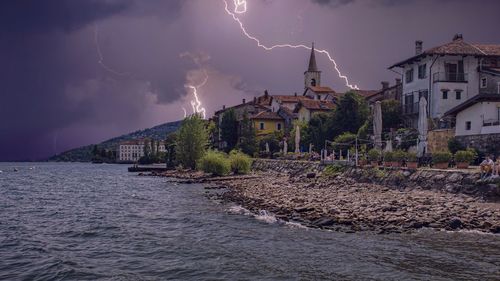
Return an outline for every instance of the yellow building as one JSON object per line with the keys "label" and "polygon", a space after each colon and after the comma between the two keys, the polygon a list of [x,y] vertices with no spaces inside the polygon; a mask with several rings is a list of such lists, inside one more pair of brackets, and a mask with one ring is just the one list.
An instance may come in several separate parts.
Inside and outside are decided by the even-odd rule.
{"label": "yellow building", "polygon": [[265,111],[256,114],[250,118],[252,120],[255,131],[257,136],[263,136],[277,132],[284,132],[284,126],[285,120],[275,112]]}

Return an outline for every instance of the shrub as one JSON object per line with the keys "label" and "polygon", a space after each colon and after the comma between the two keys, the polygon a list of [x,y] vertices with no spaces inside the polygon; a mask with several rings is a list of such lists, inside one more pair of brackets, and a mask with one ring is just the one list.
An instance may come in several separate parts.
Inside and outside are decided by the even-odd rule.
{"label": "shrub", "polygon": [[386,152],[383,154],[383,158],[385,162],[391,162],[395,161],[395,153],[393,152]]}
{"label": "shrub", "polygon": [[454,137],[448,140],[448,148],[451,153],[455,153],[462,150],[465,150],[465,147],[458,141],[456,137]]}
{"label": "shrub", "polygon": [[231,169],[235,174],[245,174],[249,173],[251,169],[252,159],[247,155],[239,151],[232,150],[230,154],[229,158]]}
{"label": "shrub", "polygon": [[407,153],[405,151],[401,150],[397,150],[393,152],[393,157],[394,161],[398,162],[402,162],[406,160],[407,156]]}
{"label": "shrub", "polygon": [[474,160],[474,156],[475,156],[473,152],[468,150],[460,150],[455,153],[455,162],[460,163],[470,163]]}
{"label": "shrub", "polygon": [[372,149],[368,151],[368,159],[371,161],[379,161],[381,154],[379,150],[375,149]]}
{"label": "shrub", "polygon": [[231,169],[231,164],[225,153],[213,151],[208,151],[198,162],[198,169],[203,171],[207,173],[210,173],[217,176],[227,175]]}
{"label": "shrub", "polygon": [[335,150],[342,149],[342,150],[347,149],[354,146],[355,145],[356,135],[352,133],[348,132],[345,132],[335,137],[334,142],[334,148]]}
{"label": "shrub", "polygon": [[451,160],[452,156],[453,155],[449,152],[437,152],[433,154],[432,155],[432,161],[434,164],[439,163],[447,163]]}
{"label": "shrub", "polygon": [[418,158],[417,159],[417,154],[413,152],[408,152],[407,155],[407,161],[410,162],[417,162]]}

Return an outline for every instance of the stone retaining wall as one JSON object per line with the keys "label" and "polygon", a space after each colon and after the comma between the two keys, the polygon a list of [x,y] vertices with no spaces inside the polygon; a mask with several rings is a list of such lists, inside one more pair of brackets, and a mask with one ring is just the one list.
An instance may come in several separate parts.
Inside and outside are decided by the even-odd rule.
{"label": "stone retaining wall", "polygon": [[472,147],[483,153],[491,153],[500,151],[500,134],[486,134],[482,135],[474,135],[460,136],[456,136],[456,138],[463,146],[468,147]]}
{"label": "stone retaining wall", "polygon": [[314,173],[319,173],[323,170],[325,166],[321,165],[320,162],[307,161],[293,160],[282,160],[260,159],[255,159],[253,163],[253,169],[259,171],[273,171],[281,173],[287,173],[293,175],[299,174]]}
{"label": "stone retaining wall", "polygon": [[[384,185],[393,189],[404,190],[408,190],[418,188],[443,192],[456,193],[461,193],[482,198],[489,201],[500,201],[500,180],[481,182],[479,173],[473,171],[449,170],[425,169],[412,170],[399,168],[374,168],[368,167],[360,168],[346,167],[334,175],[325,173],[324,176],[345,176],[353,178],[360,182],[364,182]],[[272,171],[289,174],[293,176],[306,176],[313,173],[320,177],[326,166],[322,165],[318,162],[285,160],[256,159],[253,164],[253,169],[260,171]]]}

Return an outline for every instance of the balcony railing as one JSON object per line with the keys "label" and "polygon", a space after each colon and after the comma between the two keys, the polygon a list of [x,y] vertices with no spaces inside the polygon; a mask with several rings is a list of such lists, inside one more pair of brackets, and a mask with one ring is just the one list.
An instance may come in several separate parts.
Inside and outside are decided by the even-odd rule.
{"label": "balcony railing", "polygon": [[488,120],[484,120],[483,123],[483,127],[494,126],[499,126],[500,124],[500,120],[494,119],[490,119]]}
{"label": "balcony railing", "polygon": [[438,72],[433,74],[433,82],[452,82],[467,83],[468,81],[468,77],[467,73],[454,73],[442,72]]}
{"label": "balcony railing", "polygon": [[418,114],[419,110],[419,103],[417,102],[413,102],[415,103],[404,104],[403,107],[403,114],[407,115],[414,114]]}

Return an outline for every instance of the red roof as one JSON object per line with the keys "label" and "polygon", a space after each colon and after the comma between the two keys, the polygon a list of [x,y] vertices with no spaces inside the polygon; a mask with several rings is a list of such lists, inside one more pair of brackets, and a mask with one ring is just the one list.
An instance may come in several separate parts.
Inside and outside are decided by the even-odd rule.
{"label": "red roof", "polygon": [[297,103],[302,100],[307,99],[311,99],[309,98],[304,96],[288,95],[273,95],[272,98],[280,101],[284,103]]}
{"label": "red roof", "polygon": [[371,97],[375,95],[380,91],[377,90],[350,90],[365,98],[367,98]]}
{"label": "red roof", "polygon": [[486,44],[473,44],[465,42],[461,36],[456,36],[452,42],[426,50],[420,54],[407,59],[397,63],[389,68],[398,67],[411,62],[427,55],[463,55],[486,56],[500,56],[500,45]]}
{"label": "red roof", "polygon": [[335,93],[335,91],[329,87],[323,86],[313,86],[309,87],[313,92],[318,93]]}
{"label": "red roof", "polygon": [[275,112],[265,111],[263,111],[252,116],[250,119],[258,119],[275,120],[282,120],[284,119]]}
{"label": "red roof", "polygon": [[317,100],[307,99],[309,100],[302,100],[297,106],[295,110],[297,112],[300,107],[304,107],[309,110],[318,111],[327,111],[331,110],[335,108],[335,104],[331,101]]}

